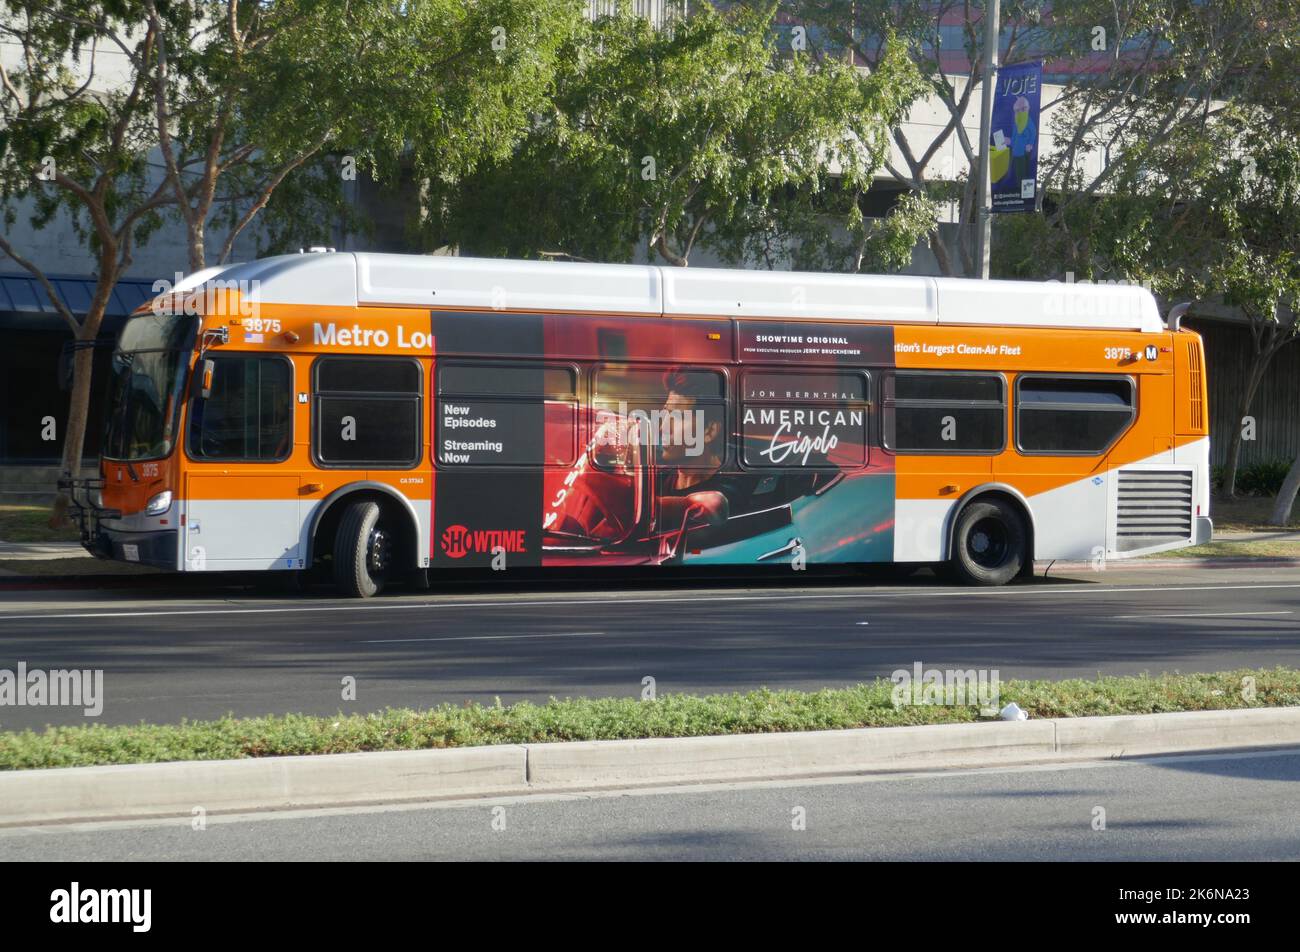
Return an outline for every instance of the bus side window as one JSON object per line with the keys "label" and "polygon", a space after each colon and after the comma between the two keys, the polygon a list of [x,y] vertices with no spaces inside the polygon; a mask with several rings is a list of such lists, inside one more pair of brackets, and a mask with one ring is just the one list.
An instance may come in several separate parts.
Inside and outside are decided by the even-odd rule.
{"label": "bus side window", "polygon": [[200,397],[196,386],[191,403],[188,442],[188,455],[197,460],[250,461],[280,461],[288,458],[292,448],[292,364],[283,357],[219,355],[210,358],[214,365],[212,393],[208,398]]}
{"label": "bus side window", "polygon": [[900,371],[886,375],[883,382],[883,434],[885,447],[894,452],[933,453],[957,455],[1001,452],[1006,446],[1006,389],[1004,377],[995,373]]}
{"label": "bus side window", "polygon": [[313,366],[314,398],[313,452],[319,464],[326,467],[406,469],[416,466],[421,460],[422,378],[419,361],[400,357],[331,356],[318,358]]}
{"label": "bus side window", "polygon": [[1100,455],[1109,449],[1129,426],[1136,414],[1133,380],[1126,376],[1051,376],[1027,374],[1017,378],[1017,444],[1022,453]]}
{"label": "bus side window", "polygon": [[[727,415],[727,378],[719,369],[685,365],[671,365],[655,368],[606,363],[595,370],[592,407],[596,430],[595,437],[608,450],[637,433],[645,451],[652,452],[660,464],[678,470],[715,472],[728,461]],[[601,459],[622,459],[618,452],[598,455],[597,466],[607,466]]]}
{"label": "bus side window", "polygon": [[577,371],[574,366],[468,361],[440,361],[438,367],[438,390],[436,414],[435,457],[438,466],[515,466],[519,467],[568,466],[576,459],[578,402]]}
{"label": "bus side window", "polygon": [[742,462],[746,468],[825,469],[860,469],[868,463],[869,375],[861,371],[753,371],[745,373],[741,386],[741,416]]}

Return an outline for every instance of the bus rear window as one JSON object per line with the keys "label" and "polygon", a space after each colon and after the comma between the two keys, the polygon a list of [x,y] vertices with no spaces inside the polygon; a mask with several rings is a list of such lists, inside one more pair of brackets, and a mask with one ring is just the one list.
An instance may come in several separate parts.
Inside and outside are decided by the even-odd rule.
{"label": "bus rear window", "polygon": [[1128,427],[1135,415],[1134,387],[1128,377],[1058,377],[1034,375],[1021,377],[1017,382],[1017,445],[1025,453],[1099,455],[1109,449]]}

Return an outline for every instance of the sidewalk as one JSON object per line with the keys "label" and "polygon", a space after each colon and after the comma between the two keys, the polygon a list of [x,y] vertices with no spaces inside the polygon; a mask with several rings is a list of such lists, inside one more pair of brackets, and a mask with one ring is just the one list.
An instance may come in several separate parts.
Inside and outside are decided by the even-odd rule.
{"label": "sidewalk", "polygon": [[1250,531],[1244,532],[1234,531],[1215,532],[1211,541],[1218,542],[1240,542],[1261,541],[1300,542],[1300,530],[1276,529],[1278,530]]}
{"label": "sidewalk", "polygon": [[88,555],[78,542],[11,543],[0,540],[0,561],[9,560],[44,560],[64,558],[74,558]]}

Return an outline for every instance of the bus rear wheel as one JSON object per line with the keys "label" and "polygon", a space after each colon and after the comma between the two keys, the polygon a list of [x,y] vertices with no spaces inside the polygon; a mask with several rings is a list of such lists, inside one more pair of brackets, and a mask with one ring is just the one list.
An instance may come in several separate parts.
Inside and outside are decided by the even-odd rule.
{"label": "bus rear wheel", "polygon": [[358,500],[349,504],[341,516],[336,534],[333,555],[335,582],[339,589],[349,597],[372,597],[381,591],[393,565],[396,538],[392,530],[383,523],[381,506],[374,501]]}
{"label": "bus rear wheel", "polygon": [[967,584],[988,586],[1005,585],[1020,573],[1028,556],[1028,536],[1023,518],[1011,505],[997,499],[969,504],[961,512],[955,529],[950,567],[956,577]]}

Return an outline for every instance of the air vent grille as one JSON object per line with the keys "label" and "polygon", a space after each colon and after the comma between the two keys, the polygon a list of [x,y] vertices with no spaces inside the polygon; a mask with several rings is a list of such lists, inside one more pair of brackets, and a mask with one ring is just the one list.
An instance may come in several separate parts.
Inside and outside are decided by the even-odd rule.
{"label": "air vent grille", "polygon": [[1201,348],[1199,342],[1193,341],[1186,341],[1188,374],[1190,395],[1190,426],[1193,431],[1204,432],[1205,427],[1204,418],[1202,372],[1202,365]]}
{"label": "air vent grille", "polygon": [[1124,552],[1191,539],[1193,522],[1192,504],[1193,476],[1189,470],[1132,469],[1118,471],[1117,550]]}

